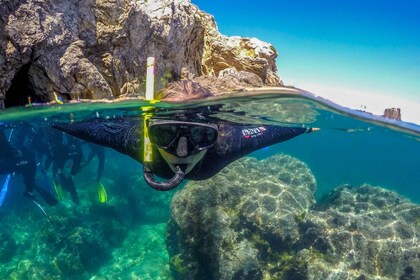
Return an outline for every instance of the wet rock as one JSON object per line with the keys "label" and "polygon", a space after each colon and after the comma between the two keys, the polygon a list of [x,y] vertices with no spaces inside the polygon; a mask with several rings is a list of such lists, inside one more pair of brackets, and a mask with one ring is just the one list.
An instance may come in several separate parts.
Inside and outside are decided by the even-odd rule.
{"label": "wet rock", "polygon": [[[96,99],[143,94],[145,79],[146,58],[153,55],[156,59],[156,90],[162,89],[170,82],[178,80],[182,77],[217,76],[225,69],[232,68],[243,74],[241,79],[249,83],[261,83],[275,85],[282,83],[277,76],[275,60],[277,53],[272,45],[253,38],[227,37],[219,33],[213,17],[201,11],[188,0],[138,1],[117,0],[83,1],[3,1],[0,7],[0,99],[10,100],[21,93],[12,84],[24,83],[23,87],[30,90],[29,95],[36,96],[43,100],[52,100],[54,93],[65,99],[87,98]],[[25,76],[21,79],[13,79],[25,68]]]}
{"label": "wet rock", "polygon": [[[234,163],[213,178],[203,182],[189,182],[187,186],[175,195],[172,204],[172,215],[169,223],[167,243],[172,262],[171,267],[177,279],[261,279],[269,270],[270,259],[276,254],[289,250],[299,239],[298,225],[299,221],[297,214],[304,216],[314,202],[315,179],[305,164],[289,156],[281,155],[261,161],[251,158],[244,158]],[[286,180],[278,174],[290,173],[290,178]]]}

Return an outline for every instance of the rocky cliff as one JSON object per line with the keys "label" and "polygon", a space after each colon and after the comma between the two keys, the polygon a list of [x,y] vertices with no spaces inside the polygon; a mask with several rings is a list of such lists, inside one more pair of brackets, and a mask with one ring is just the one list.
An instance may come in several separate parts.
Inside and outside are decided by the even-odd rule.
{"label": "rocky cliff", "polygon": [[0,99],[6,99],[6,106],[18,105],[26,101],[27,96],[40,101],[51,100],[54,93],[66,99],[80,98],[95,99],[116,97],[122,95],[143,93],[146,60],[147,56],[154,56],[157,61],[156,73],[157,79],[156,89],[164,87],[168,82],[178,80],[182,77],[217,76],[228,68],[238,72],[247,72],[259,77],[264,84],[279,84],[280,81],[276,74],[275,60],[277,53],[273,46],[253,38],[227,37],[220,34],[213,17],[201,11],[188,0],[168,0],[156,1],[134,0],[88,0],[84,1],[72,0],[20,0],[4,0],[0,5]]}

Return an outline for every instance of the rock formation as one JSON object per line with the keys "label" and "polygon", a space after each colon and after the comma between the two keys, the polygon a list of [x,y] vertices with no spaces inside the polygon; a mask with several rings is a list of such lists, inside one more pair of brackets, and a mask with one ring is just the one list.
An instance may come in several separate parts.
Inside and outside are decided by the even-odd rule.
{"label": "rock formation", "polygon": [[383,117],[397,120],[401,121],[401,112],[400,108],[388,108],[386,109],[385,109]]}
{"label": "rock formation", "polygon": [[147,56],[154,56],[157,62],[156,71],[156,89],[164,87],[168,82],[178,80],[182,77],[216,76],[225,75],[224,70],[230,68],[242,74],[245,80],[268,84],[279,84],[280,80],[276,75],[275,59],[278,53],[271,45],[254,38],[226,37],[219,33],[213,17],[201,11],[188,0],[138,1],[120,0],[81,1],[74,0],[42,1],[33,1],[5,0],[0,5],[0,99],[6,99],[6,106],[16,105],[26,103],[26,97],[31,96],[34,101],[52,100],[53,92],[65,99],[81,98],[96,99],[143,93],[145,69]]}
{"label": "rock formation", "polygon": [[324,279],[328,278],[345,279],[420,279],[420,244],[418,238],[420,231],[420,206],[411,203],[404,198],[390,191],[377,187],[364,185],[359,187],[343,186],[336,189],[315,207],[299,225],[301,236],[301,249],[296,255],[296,260],[305,264],[306,272],[310,279]]}
{"label": "rock formation", "polygon": [[172,204],[172,215],[168,228],[167,242],[172,272],[176,279],[418,279],[420,275],[420,245],[418,238],[420,231],[420,206],[411,203],[391,191],[366,185],[358,187],[343,186],[333,191],[320,204],[314,204],[315,179],[306,165],[291,157],[277,155],[262,161],[246,158],[237,161],[213,178],[204,182],[191,182],[181,191],[175,194]]}
{"label": "rock formation", "polygon": [[260,162],[253,158],[242,158],[211,179],[204,182],[189,182],[187,186],[175,195],[172,202],[172,217],[169,223],[167,244],[173,272],[176,279],[260,279],[271,270],[270,259],[290,250],[290,246],[299,240],[298,222],[314,203],[315,179],[305,164],[288,156],[276,156]]}

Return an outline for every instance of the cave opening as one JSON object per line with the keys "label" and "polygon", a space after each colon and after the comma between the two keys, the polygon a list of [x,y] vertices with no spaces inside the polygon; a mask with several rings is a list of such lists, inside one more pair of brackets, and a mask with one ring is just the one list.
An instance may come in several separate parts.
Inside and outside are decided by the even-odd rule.
{"label": "cave opening", "polygon": [[17,106],[23,106],[29,103],[29,97],[32,103],[43,102],[42,98],[36,95],[31,82],[29,73],[30,65],[26,65],[19,70],[16,74],[11,83],[11,85],[7,91],[4,102],[6,108]]}

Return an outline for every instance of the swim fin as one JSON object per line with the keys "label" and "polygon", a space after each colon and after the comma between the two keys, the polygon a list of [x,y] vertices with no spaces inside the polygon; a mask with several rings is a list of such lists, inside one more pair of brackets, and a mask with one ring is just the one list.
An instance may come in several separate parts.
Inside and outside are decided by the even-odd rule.
{"label": "swim fin", "polygon": [[53,195],[55,194],[55,191],[51,181],[47,174],[44,174],[42,179],[43,184],[42,185],[47,191]]}
{"label": "swim fin", "polygon": [[45,202],[51,206],[57,205],[58,204],[58,200],[48,191],[42,188],[36,187],[35,189],[38,193],[44,200]]}
{"label": "swim fin", "polygon": [[35,182],[36,186],[41,186],[39,187],[47,191],[54,196],[55,192],[55,190],[52,184],[50,179],[47,174],[38,173],[40,174],[35,178]]}
{"label": "swim fin", "polygon": [[101,182],[98,182],[97,189],[98,197],[98,201],[101,203],[106,203],[107,201],[107,193],[105,188]]}
{"label": "swim fin", "polygon": [[71,176],[66,176],[62,173],[60,174],[59,175],[60,185],[62,186],[63,190],[70,193],[71,195],[72,200],[75,204],[79,204],[80,202],[78,194]]}
{"label": "swim fin", "polygon": [[6,195],[8,191],[8,186],[11,178],[11,174],[8,174],[1,190],[0,195],[0,206],[2,205],[5,199]]}
{"label": "swim fin", "polygon": [[32,201],[43,213],[47,218],[49,221],[50,219],[47,213],[43,207],[35,200],[32,200]]}
{"label": "swim fin", "polygon": [[60,200],[64,200],[66,195],[65,194],[61,186],[61,185],[55,183],[54,179],[53,181],[53,187],[56,195],[59,201]]}

